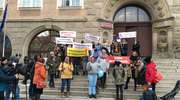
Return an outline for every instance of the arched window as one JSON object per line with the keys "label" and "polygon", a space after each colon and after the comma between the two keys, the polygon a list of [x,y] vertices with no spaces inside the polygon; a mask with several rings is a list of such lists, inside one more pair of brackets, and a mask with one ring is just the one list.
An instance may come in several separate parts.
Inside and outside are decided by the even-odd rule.
{"label": "arched window", "polygon": [[136,6],[128,6],[121,8],[116,14],[114,18],[114,22],[150,22],[151,19],[148,13],[143,9]]}
{"label": "arched window", "polygon": [[56,45],[55,41],[55,37],[60,37],[59,32],[54,30],[46,30],[48,31],[44,31],[38,34],[31,42],[30,47],[29,45],[29,50],[28,52],[29,56],[34,56],[36,54],[44,54],[42,55],[47,56],[51,50],[52,51],[53,51]]}

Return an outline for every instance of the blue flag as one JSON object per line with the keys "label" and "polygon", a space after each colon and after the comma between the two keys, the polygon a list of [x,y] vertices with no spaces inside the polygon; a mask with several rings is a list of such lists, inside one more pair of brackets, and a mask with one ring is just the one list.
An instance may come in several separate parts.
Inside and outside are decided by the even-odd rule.
{"label": "blue flag", "polygon": [[7,3],[4,11],[3,16],[3,17],[0,28],[0,33],[3,32],[3,28],[5,23],[7,14],[7,9],[8,5]]}

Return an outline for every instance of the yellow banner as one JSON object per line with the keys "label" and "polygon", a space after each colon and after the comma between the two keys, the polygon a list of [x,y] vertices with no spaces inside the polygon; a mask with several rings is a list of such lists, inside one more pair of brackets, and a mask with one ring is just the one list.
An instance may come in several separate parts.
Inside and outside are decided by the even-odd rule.
{"label": "yellow banner", "polygon": [[72,48],[67,48],[67,56],[74,57],[78,57],[89,56],[89,54],[88,49],[84,49]]}

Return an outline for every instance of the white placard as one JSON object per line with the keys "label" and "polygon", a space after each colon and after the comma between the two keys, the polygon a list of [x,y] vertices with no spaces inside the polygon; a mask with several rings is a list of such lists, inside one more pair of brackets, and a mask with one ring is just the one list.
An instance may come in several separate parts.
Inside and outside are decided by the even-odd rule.
{"label": "white placard", "polygon": [[99,36],[95,36],[89,33],[85,33],[85,40],[87,40],[91,42],[99,42],[100,38]]}
{"label": "white placard", "polygon": [[76,36],[76,32],[74,31],[60,31],[60,37],[62,37],[75,38]]}
{"label": "white placard", "polygon": [[84,48],[91,50],[92,50],[92,43],[73,43],[73,48],[86,49]]}
{"label": "white placard", "polygon": [[136,38],[136,33],[137,35],[136,31],[132,32],[119,32],[119,37],[120,39],[125,38]]}
{"label": "white placard", "polygon": [[73,44],[73,38],[68,38],[56,37],[56,44]]}

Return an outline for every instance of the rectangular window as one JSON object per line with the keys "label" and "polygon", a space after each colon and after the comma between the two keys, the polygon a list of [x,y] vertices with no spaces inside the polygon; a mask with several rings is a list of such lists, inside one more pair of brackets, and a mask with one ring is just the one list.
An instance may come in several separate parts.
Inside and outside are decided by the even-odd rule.
{"label": "rectangular window", "polygon": [[5,1],[6,0],[0,0],[0,9],[3,9]]}
{"label": "rectangular window", "polygon": [[83,8],[84,4],[84,0],[58,0],[57,2],[58,8]]}
{"label": "rectangular window", "polygon": [[18,5],[20,8],[24,8],[22,7],[27,8],[42,8],[43,4],[43,0],[19,0]]}

